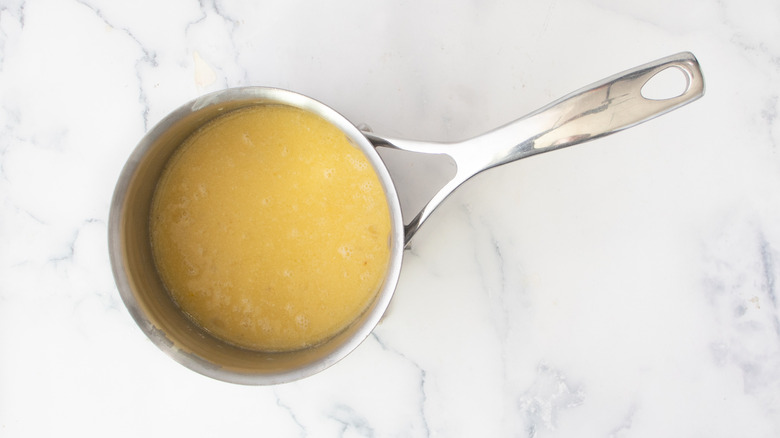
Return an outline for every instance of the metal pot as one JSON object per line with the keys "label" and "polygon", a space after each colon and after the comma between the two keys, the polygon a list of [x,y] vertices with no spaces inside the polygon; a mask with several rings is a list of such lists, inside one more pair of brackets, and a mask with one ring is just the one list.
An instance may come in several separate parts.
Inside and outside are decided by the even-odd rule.
{"label": "metal pot", "polygon": [[[359,129],[333,109],[311,98],[287,90],[259,87],[226,89],[197,98],[175,110],[146,134],[129,158],[118,180],[110,208],[109,227],[109,249],[114,276],[121,296],[131,315],[144,332],[159,348],[190,369],[213,378],[240,384],[277,384],[306,377],[325,369],[349,354],[369,335],[388,307],[400,274],[404,249],[422,224],[445,198],[461,184],[481,171],[533,155],[574,145],[627,128],[679,107],[703,96],[704,84],[696,57],[686,52],[658,60],[615,75],[577,91],[509,124],[469,140],[455,143],[434,143],[384,138]],[[365,154],[378,176],[384,190],[392,221],[391,256],[385,279],[371,306],[345,330],[323,343],[306,349],[288,352],[254,351],[232,345],[209,334],[186,317],[167,293],[154,265],[149,236],[149,214],[154,190],[168,159],[189,135],[215,117],[243,107],[264,104],[282,104],[310,111],[336,126]],[[447,158],[450,171],[427,197],[415,199],[418,190],[405,187],[396,163],[388,169],[393,149]],[[663,99],[647,99],[641,90],[656,74],[670,68],[681,71],[686,84],[682,94]]]}

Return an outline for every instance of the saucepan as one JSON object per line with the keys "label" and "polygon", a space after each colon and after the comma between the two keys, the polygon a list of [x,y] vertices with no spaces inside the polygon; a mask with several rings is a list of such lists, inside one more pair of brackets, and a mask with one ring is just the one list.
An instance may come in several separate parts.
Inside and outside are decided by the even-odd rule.
{"label": "saucepan", "polygon": [[[451,192],[476,174],[499,165],[592,140],[630,127],[677,108],[701,97],[704,92],[704,83],[698,61],[691,53],[683,52],[617,74],[572,93],[520,119],[471,139],[450,143],[423,142],[383,137],[357,127],[333,109],[318,101],[292,91],[263,87],[232,88],[208,94],[183,105],[162,120],[143,137],[129,158],[119,177],[111,204],[108,230],[109,250],[113,272],[119,293],[133,319],[152,342],[179,363],[203,375],[232,383],[262,385],[284,383],[310,376],[331,366],[354,350],[369,335],[386,311],[396,288],[401,269],[404,251],[421,225]],[[149,216],[154,190],[167,161],[187,137],[215,117],[245,107],[265,104],[286,105],[312,112],[341,130],[351,143],[365,155],[376,173],[384,191],[391,219],[390,258],[385,278],[371,305],[346,329],[321,344],[294,351],[266,352],[239,347],[221,340],[202,329],[183,313],[167,293],[153,262],[149,231]],[[403,173],[393,154],[397,152],[407,152],[411,156],[443,158],[439,182],[426,192],[408,185],[404,188]],[[684,88],[670,96],[648,96],[646,89],[656,75],[667,70],[678,72],[683,78]]]}

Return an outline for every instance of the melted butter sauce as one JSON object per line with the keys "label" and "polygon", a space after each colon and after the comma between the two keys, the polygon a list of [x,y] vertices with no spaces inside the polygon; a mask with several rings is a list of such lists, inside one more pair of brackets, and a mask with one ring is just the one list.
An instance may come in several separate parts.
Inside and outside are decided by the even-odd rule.
{"label": "melted butter sauce", "polygon": [[290,351],[321,343],[347,327],[368,307],[383,282],[390,258],[389,239],[391,228],[389,212],[381,184],[366,157],[348,141],[341,131],[313,114],[289,106],[261,105],[233,111],[210,122],[185,141],[170,160],[156,188],[150,219],[151,244],[157,269],[172,298],[193,321],[222,340],[247,348],[268,351]]}

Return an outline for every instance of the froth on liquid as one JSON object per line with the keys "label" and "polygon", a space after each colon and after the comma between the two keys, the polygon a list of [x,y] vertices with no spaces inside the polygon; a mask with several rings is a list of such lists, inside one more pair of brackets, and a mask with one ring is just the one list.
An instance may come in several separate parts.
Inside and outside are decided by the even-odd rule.
{"label": "froth on liquid", "polygon": [[214,120],[189,137],[171,158],[156,188],[150,219],[150,232],[154,259],[161,278],[175,302],[196,323],[222,340],[251,349],[271,351],[295,350],[322,342],[344,329],[366,309],[380,287],[390,259],[389,237],[391,230],[389,212],[381,184],[366,157],[334,126],[307,111],[280,105],[260,105],[233,111]]}

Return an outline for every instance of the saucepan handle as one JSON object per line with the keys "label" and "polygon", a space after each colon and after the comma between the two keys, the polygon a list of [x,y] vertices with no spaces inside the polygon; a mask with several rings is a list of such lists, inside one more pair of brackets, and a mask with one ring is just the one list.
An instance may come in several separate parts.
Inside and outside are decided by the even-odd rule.
{"label": "saucepan handle", "polygon": [[[645,64],[612,76],[576,91],[516,121],[485,135],[481,140],[497,145],[504,144],[505,156],[495,158],[487,167],[506,163],[532,155],[570,146],[617,132],[654,118],[700,98],[704,92],[704,82],[698,62],[692,53],[684,52]],[[676,70],[685,82],[682,92],[663,98],[645,98],[644,89],[656,75],[669,69]]]}
{"label": "saucepan handle", "polygon": [[[414,152],[449,156],[454,164],[453,176],[432,195],[427,203],[410,211],[404,211],[407,244],[422,223],[443,200],[462,183],[481,171],[530,156],[563,148],[608,135],[649,120],[700,98],[704,93],[704,81],[698,61],[691,52],[681,52],[614,75],[576,91],[522,118],[472,139],[454,143],[435,143],[383,138],[370,133],[365,134],[379,150],[386,148]],[[684,85],[682,91],[659,97],[649,96],[645,89],[658,74],[669,69],[681,74]],[[416,190],[419,185],[404,187],[403,181],[395,180],[397,191]],[[388,166],[392,177],[395,170]]]}

